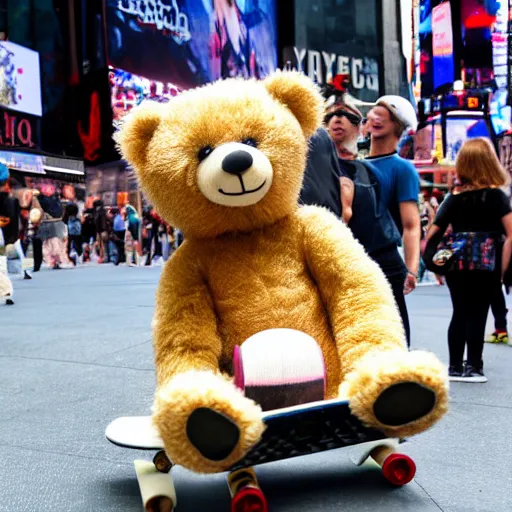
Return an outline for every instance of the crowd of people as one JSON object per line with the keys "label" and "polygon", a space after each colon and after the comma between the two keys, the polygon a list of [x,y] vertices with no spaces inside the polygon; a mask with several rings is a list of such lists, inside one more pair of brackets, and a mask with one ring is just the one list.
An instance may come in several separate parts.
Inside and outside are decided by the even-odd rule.
{"label": "crowd of people", "polygon": [[8,305],[14,305],[13,290],[9,275],[31,280],[34,272],[39,272],[44,264],[51,270],[71,268],[87,263],[139,266],[161,265],[183,241],[181,233],[167,224],[151,207],[145,208],[141,217],[132,205],[109,207],[100,199],[94,201],[91,208],[86,208],[83,202],[77,201],[70,186],[67,191],[58,191],[54,184],[46,183],[36,188],[24,188],[21,202],[12,191],[8,168],[0,163],[0,297],[4,297]]}
{"label": "crowd of people", "polygon": [[[467,142],[461,150],[457,162],[455,187],[445,195],[438,190],[421,189],[418,173],[411,161],[401,157],[399,153],[401,140],[417,128],[416,109],[402,97],[386,96],[379,99],[365,118],[356,107],[342,100],[328,101],[323,127],[313,136],[300,200],[302,204],[320,205],[328,209],[345,222],[373,260],[379,265],[389,281],[402,319],[408,346],[411,342],[411,332],[405,296],[414,290],[427,269],[435,272],[438,284],[447,284],[453,304],[453,314],[448,333],[450,359],[449,376],[452,381],[483,383],[487,381],[483,371],[483,350],[488,310],[492,307],[497,329],[486,341],[494,343],[508,343],[506,316],[507,310],[502,284],[509,285],[512,220],[510,200],[503,190],[510,183],[490,141],[486,139],[474,139]],[[441,253],[447,254],[444,268],[436,267],[432,260]],[[368,142],[361,153],[358,143],[362,135]],[[483,243],[474,243],[483,236]]]}
{"label": "crowd of people", "polygon": [[[491,306],[497,328],[487,341],[495,343],[508,343],[506,303],[502,285],[511,286],[512,214],[509,197],[501,190],[510,182],[489,140],[471,139],[462,148],[457,159],[455,188],[446,195],[437,190],[421,189],[418,173],[412,162],[399,155],[400,140],[418,127],[416,113],[411,103],[398,96],[384,96],[378,100],[365,118],[358,109],[339,98],[327,103],[324,124],[312,138],[299,204],[324,206],[343,221],[382,270],[388,280],[401,316],[407,344],[411,345],[411,330],[405,297],[415,289],[427,270],[435,273],[438,283],[448,285],[453,306],[453,314],[448,333],[451,380],[466,382],[487,382],[483,369],[483,350],[487,315]],[[23,210],[9,192],[7,167],[0,166],[0,247],[4,248],[2,257],[25,279],[31,279],[30,273],[22,264],[24,256],[31,248],[34,262],[33,271],[38,272],[44,259],[49,268],[54,269],[90,262],[135,265],[150,265],[167,260],[183,240],[181,233],[170,226],[151,208],[145,209],[141,218],[133,206],[107,207],[98,198],[90,209],[82,208],[70,197],[62,201],[50,184],[33,191]],[[0,293],[12,304],[12,289],[0,267]],[[369,144],[357,145],[363,133]]]}

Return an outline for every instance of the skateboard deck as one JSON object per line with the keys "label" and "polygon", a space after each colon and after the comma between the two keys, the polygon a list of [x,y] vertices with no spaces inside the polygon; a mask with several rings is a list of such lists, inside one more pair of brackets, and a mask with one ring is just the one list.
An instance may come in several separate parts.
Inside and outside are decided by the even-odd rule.
{"label": "skateboard deck", "polygon": [[[259,443],[229,470],[235,470],[267,463],[366,443],[387,444],[388,439],[379,431],[367,428],[350,412],[349,401],[335,399],[264,412],[261,418],[267,427]],[[106,428],[106,437],[112,443],[123,447],[144,450],[163,450],[163,443],[149,416],[144,417],[123,417],[115,420]]]}

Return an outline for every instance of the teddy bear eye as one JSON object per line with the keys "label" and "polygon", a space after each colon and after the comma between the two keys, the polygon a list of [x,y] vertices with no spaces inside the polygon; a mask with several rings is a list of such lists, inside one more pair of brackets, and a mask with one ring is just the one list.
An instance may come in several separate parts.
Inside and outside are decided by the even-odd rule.
{"label": "teddy bear eye", "polygon": [[204,160],[213,152],[213,148],[212,147],[208,145],[200,149],[198,153],[198,157],[199,161],[203,161]]}
{"label": "teddy bear eye", "polygon": [[256,148],[258,145],[257,141],[253,138],[247,138],[243,140],[242,143],[243,144]]}

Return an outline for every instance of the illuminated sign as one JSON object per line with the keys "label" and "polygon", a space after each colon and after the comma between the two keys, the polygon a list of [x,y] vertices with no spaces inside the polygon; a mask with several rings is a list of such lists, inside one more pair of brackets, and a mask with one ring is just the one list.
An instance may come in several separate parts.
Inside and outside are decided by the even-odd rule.
{"label": "illuminated sign", "polygon": [[118,0],[118,10],[130,15],[136,16],[138,21],[142,25],[155,26],[157,30],[166,32],[178,43],[190,41],[191,37],[187,15],[181,12],[176,0],[165,2],[161,0]]}
{"label": "illuminated sign", "polygon": [[507,87],[507,80],[508,72],[507,68],[508,50],[508,0],[498,0],[499,6],[496,16],[496,21],[494,25],[492,36],[493,67],[494,77],[498,89],[505,88]]}
{"label": "illuminated sign", "polygon": [[39,54],[36,52],[10,42],[1,41],[0,44],[0,105],[14,111],[20,112],[36,116],[42,116],[41,87],[40,77]]}
{"label": "illuminated sign", "polygon": [[112,103],[114,127],[117,129],[124,116],[128,114],[132,108],[138,105],[145,100],[151,100],[161,102],[166,102],[179,94],[180,89],[172,83],[166,83],[150,80],[145,78],[120,69],[116,69],[111,67],[109,71],[109,77],[111,89],[111,99]]}
{"label": "illuminated sign", "polygon": [[0,162],[13,170],[23,171],[40,174],[45,174],[43,156],[18,152],[0,151]]}
{"label": "illuminated sign", "polygon": [[0,146],[12,148],[35,148],[38,131],[37,128],[37,119],[32,117],[4,110],[0,108]]}
{"label": "illuminated sign", "polygon": [[468,97],[467,100],[467,105],[469,109],[478,109],[480,105],[479,98],[475,97]]}
{"label": "illuminated sign", "polygon": [[451,7],[449,1],[438,6],[433,9],[432,29],[433,39],[433,57],[451,56],[453,53],[453,39],[451,13]]}
{"label": "illuminated sign", "polygon": [[351,85],[356,90],[366,89],[377,92],[379,91],[378,65],[376,59],[366,58],[356,58],[323,51],[323,52],[293,47],[293,49],[287,47],[284,51],[284,56],[285,62],[289,62],[291,69],[295,69],[306,74],[313,80],[322,85],[329,82],[337,75],[347,75],[350,77]]}

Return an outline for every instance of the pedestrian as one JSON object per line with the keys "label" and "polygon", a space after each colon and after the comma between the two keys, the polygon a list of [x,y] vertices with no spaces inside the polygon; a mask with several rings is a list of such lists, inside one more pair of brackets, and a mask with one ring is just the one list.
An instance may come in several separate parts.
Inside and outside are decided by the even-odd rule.
{"label": "pedestrian", "polygon": [[83,262],[90,262],[94,250],[94,246],[97,235],[96,231],[96,227],[94,219],[94,209],[91,208],[84,211],[82,226],[82,237],[84,241],[84,247]]}
{"label": "pedestrian", "polygon": [[74,203],[68,203],[66,208],[68,231],[68,255],[75,266],[80,262],[83,253],[82,228],[82,224],[78,216],[79,212],[78,206]]}
{"label": "pedestrian", "polygon": [[20,208],[19,201],[15,198],[11,196],[8,183],[9,175],[9,170],[5,165],[0,163],[0,297],[5,300],[5,305],[13,305],[13,287],[8,275],[7,253],[9,253],[19,237],[20,225]]}
{"label": "pedestrian", "polygon": [[112,208],[113,222],[113,233],[114,243],[116,244],[118,255],[116,265],[126,262],[125,247],[125,236],[126,230],[125,221],[123,217],[119,208]]}
{"label": "pedestrian", "polygon": [[99,255],[98,263],[102,264],[110,261],[108,244],[109,238],[107,218],[103,201],[99,199],[93,202],[94,213],[95,229],[97,236],[96,240],[98,251],[98,257]]}
{"label": "pedestrian", "polygon": [[370,155],[365,161],[371,163],[379,186],[379,208],[382,215],[389,212],[396,228],[394,241],[397,247],[403,246],[405,265],[398,265],[394,258],[386,264],[386,275],[392,276],[391,280],[394,291],[405,325],[409,325],[405,296],[413,291],[417,285],[420,257],[421,229],[418,202],[420,183],[418,172],[411,162],[400,157],[396,152],[403,133],[407,130],[415,130],[417,126],[417,118],[414,108],[410,102],[398,96],[384,96],[377,101],[376,105],[368,114],[371,143]]}
{"label": "pedestrian", "polygon": [[55,186],[51,183],[47,183],[41,186],[41,193],[38,199],[44,213],[42,222],[39,228],[38,234],[42,242],[43,258],[47,265],[52,269],[67,268],[71,266],[67,253],[67,226],[62,220],[64,211],[59,198],[56,194]]}
{"label": "pedestrian", "polygon": [[[456,162],[457,177],[461,185],[445,199],[438,211],[434,223],[427,236],[427,245],[424,256],[425,262],[429,267],[443,262],[442,258],[446,257],[448,262],[436,267],[446,273],[446,282],[449,289],[453,306],[453,313],[448,332],[448,342],[450,358],[449,375],[452,381],[485,383],[487,379],[483,370],[483,353],[485,329],[490,304],[501,288],[504,275],[510,264],[512,245],[512,211],[508,197],[500,188],[510,182],[490,141],[483,138],[468,140],[459,152]],[[459,245],[446,246],[447,240],[445,233],[449,225]],[[464,353],[467,346],[467,360],[464,364]]]}
{"label": "pedestrian", "polygon": [[[140,241],[140,233],[141,223],[139,215],[133,206],[128,203],[125,208],[126,222],[126,235],[130,235],[125,241],[130,248],[130,256],[127,260],[127,263],[131,266],[138,266],[139,262],[139,257],[141,256]],[[126,248],[128,254],[128,247],[127,249]]]}
{"label": "pedestrian", "polygon": [[357,160],[357,141],[360,135],[362,116],[358,110],[348,105],[338,103],[331,107],[325,117],[325,125],[329,131],[321,127],[311,139],[303,186],[300,197],[301,204],[319,205],[328,209],[345,222],[373,260],[380,266],[392,288],[396,303],[401,315],[408,346],[410,342],[410,330],[403,292],[403,280],[397,282],[395,274],[403,275],[406,268],[396,246],[397,229],[388,211],[379,208],[379,191],[378,182],[372,166],[365,161]]}
{"label": "pedestrian", "polygon": [[509,339],[507,323],[507,315],[508,311],[505,298],[502,287],[498,287],[495,291],[491,300],[491,310],[494,318],[495,326],[495,330],[485,341],[488,343],[502,343],[507,344],[509,343]]}

